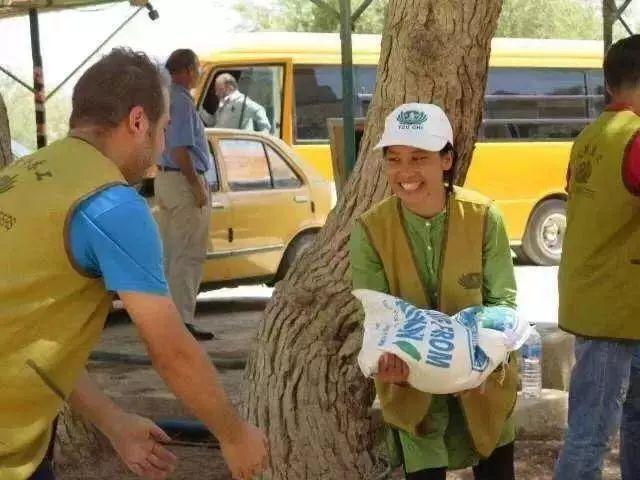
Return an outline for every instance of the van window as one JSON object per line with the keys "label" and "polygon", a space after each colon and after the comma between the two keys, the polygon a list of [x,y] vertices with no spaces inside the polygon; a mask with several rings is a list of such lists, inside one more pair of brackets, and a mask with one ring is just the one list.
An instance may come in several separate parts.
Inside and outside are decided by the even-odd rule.
{"label": "van window", "polygon": [[605,86],[603,70],[601,68],[587,71],[587,84],[589,99],[589,113],[591,118],[596,118],[603,111],[605,102]]}
{"label": "van window", "polygon": [[589,121],[589,109],[586,82],[586,71],[577,69],[533,68],[491,68],[488,74],[483,122],[480,137],[485,139],[518,140],[570,139],[575,137]]}
{"label": "van window", "polygon": [[[297,143],[326,143],[328,138],[327,118],[341,118],[343,114],[342,72],[339,66],[304,66],[294,67],[295,111],[295,139]],[[355,94],[354,117],[365,117],[375,87],[376,66],[355,66],[354,71],[354,86]]]}
{"label": "van window", "polygon": [[[281,138],[284,75],[284,65],[258,65],[256,66],[249,66],[222,68],[215,70],[212,75],[206,94],[200,108],[200,114],[206,126],[215,127],[215,115],[220,101],[215,94],[215,80],[221,73],[229,73],[233,75],[238,83],[238,90],[244,94],[264,108],[271,127],[270,133]],[[238,122],[242,114],[242,103],[236,107],[238,111]],[[229,128],[239,128],[234,126]]]}

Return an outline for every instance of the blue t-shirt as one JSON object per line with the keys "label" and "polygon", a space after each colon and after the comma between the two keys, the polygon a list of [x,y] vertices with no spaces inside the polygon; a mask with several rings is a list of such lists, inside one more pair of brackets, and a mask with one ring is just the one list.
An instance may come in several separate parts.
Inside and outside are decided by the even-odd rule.
{"label": "blue t-shirt", "polygon": [[118,185],[106,189],[84,200],[76,209],[72,216],[69,235],[73,259],[87,273],[96,277],[102,277],[108,290],[113,292],[122,291],[138,292],[165,296],[170,293],[164,274],[162,246],[157,226],[145,201],[133,187]]}
{"label": "blue t-shirt", "polygon": [[171,149],[181,147],[187,147],[195,169],[201,173],[207,172],[211,167],[210,153],[203,123],[197,112],[192,98],[188,90],[181,86],[173,83],[170,90],[170,122],[165,135],[165,149],[161,161],[162,165],[174,168],[179,168],[172,159]]}

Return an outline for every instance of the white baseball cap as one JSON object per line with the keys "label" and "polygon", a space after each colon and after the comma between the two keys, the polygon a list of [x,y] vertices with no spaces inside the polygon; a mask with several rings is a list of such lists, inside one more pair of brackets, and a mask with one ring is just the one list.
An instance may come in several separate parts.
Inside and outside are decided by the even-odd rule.
{"label": "white baseball cap", "polygon": [[384,130],[381,140],[376,146],[376,150],[386,147],[400,145],[413,147],[428,151],[440,152],[449,142],[453,145],[453,134],[452,127],[445,113],[441,108],[434,104],[408,103],[398,107],[387,116]]}

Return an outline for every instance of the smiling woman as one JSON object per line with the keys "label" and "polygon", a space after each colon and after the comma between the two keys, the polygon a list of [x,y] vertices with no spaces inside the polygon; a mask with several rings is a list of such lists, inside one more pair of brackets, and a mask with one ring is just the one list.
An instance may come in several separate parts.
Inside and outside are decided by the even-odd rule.
{"label": "smiling woman", "polygon": [[[393,196],[375,205],[358,219],[350,240],[350,256],[354,289],[364,288],[390,294],[414,305],[450,315],[466,308],[487,305],[503,305],[509,310],[515,306],[515,280],[505,228],[501,218],[488,199],[474,192],[451,186],[447,178],[454,162],[452,127],[446,115],[437,105],[413,103],[401,105],[387,116],[384,133],[376,148],[383,150],[385,171]],[[517,374],[514,362],[497,369],[498,362],[482,369],[486,375],[476,383],[464,386],[454,382],[449,390],[441,390],[444,379],[433,379],[420,384],[408,384],[410,356],[401,358],[401,351],[388,350],[378,361],[375,383],[385,422],[392,428],[392,444],[397,445],[398,462],[403,464],[407,478],[418,480],[444,479],[447,470],[475,466],[476,473],[480,470],[493,472],[487,477],[476,474],[476,479],[509,480],[513,479],[513,449],[514,429],[510,414],[515,401]],[[426,363],[441,369],[449,369],[454,344],[447,329],[437,327],[430,341]],[[406,324],[397,337],[409,341],[424,334],[411,315],[405,312]],[[425,434],[424,418],[429,418],[429,435]],[[462,373],[451,376],[459,383],[463,378]],[[497,352],[495,359],[504,359],[504,353]],[[466,394],[455,397],[451,395],[462,391]]]}
{"label": "smiling woman", "polygon": [[445,202],[445,193],[453,187],[449,176],[452,171],[454,158],[452,129],[446,114],[436,105],[407,104],[398,109],[387,119],[383,136],[376,148],[382,148],[385,160],[387,178],[392,192],[413,212],[424,217],[431,217],[443,210]]}

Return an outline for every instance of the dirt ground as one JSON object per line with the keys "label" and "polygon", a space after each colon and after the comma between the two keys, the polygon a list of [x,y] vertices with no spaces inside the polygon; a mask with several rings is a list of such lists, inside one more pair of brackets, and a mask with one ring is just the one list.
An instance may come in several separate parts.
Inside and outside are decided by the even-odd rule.
{"label": "dirt ground", "polygon": [[[92,362],[89,371],[105,391],[126,409],[152,418],[157,421],[170,418],[190,418],[164,386],[160,378],[150,367]],[[216,333],[217,339],[202,343],[213,356],[225,358],[240,358],[246,356],[251,346],[266,300],[262,298],[238,296],[235,292],[235,298],[225,298],[224,293],[199,303],[197,323],[204,328],[209,328]],[[128,472],[111,452],[71,459],[58,458],[57,469],[59,480],[101,480],[112,479],[133,480],[137,477]],[[180,459],[176,472],[170,478],[177,480],[211,479],[216,480],[230,479],[219,451],[213,448],[186,446],[170,447]],[[517,478],[524,480],[547,480],[552,478],[553,465],[561,444],[560,440],[525,440],[516,443]],[[111,317],[100,344],[97,350],[116,353],[143,354],[144,350],[138,339],[134,328],[122,312],[115,312]],[[243,390],[241,370],[221,370],[221,378],[233,402],[239,404]],[[618,480],[620,476],[618,466],[618,449],[616,444],[606,463],[603,480]],[[448,480],[472,480],[471,472],[453,472],[448,475]],[[396,473],[392,478],[402,478],[402,474]]]}

